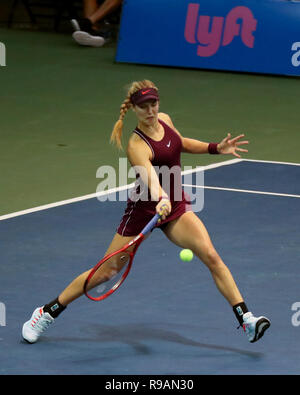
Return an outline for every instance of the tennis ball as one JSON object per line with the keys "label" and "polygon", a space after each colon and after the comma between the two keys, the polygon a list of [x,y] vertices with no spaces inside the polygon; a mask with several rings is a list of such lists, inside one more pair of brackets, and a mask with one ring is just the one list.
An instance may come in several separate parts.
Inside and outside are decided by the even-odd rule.
{"label": "tennis ball", "polygon": [[183,249],[182,251],[181,249],[180,255],[180,259],[185,262],[190,262],[193,258],[193,252],[189,249]]}

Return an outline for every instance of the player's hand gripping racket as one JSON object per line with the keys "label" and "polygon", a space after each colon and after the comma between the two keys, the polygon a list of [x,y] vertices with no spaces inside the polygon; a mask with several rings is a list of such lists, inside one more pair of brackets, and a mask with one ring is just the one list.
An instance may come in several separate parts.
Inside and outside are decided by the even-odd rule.
{"label": "player's hand gripping racket", "polygon": [[124,281],[128,274],[131,268],[135,254],[139,246],[144,239],[146,234],[152,230],[160,218],[160,214],[156,214],[140,233],[139,235],[125,245],[120,249],[107,255],[100,261],[96,264],[89,274],[84,285],[84,292],[87,297],[92,300],[97,301],[103,300],[117,290]]}

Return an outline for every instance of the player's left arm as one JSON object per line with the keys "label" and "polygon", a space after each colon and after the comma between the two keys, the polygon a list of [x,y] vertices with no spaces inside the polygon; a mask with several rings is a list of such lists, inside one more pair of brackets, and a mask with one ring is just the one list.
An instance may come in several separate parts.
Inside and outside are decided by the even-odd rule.
{"label": "player's left arm", "polygon": [[[159,113],[159,118],[161,119],[171,127],[180,137],[182,141],[182,152],[196,154],[203,154],[208,152],[209,143],[194,139],[183,137],[180,133],[175,127],[169,115],[164,113]],[[249,151],[245,149],[239,148],[239,145],[242,145],[250,143],[247,141],[240,141],[244,136],[244,134],[238,136],[232,139],[230,132],[221,142],[217,144],[217,150],[219,154],[231,154],[239,158],[241,156],[235,151],[245,152]]]}

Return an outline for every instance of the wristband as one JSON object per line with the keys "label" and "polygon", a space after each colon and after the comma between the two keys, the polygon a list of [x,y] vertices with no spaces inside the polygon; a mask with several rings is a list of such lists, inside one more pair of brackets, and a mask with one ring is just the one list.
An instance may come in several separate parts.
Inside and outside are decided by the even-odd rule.
{"label": "wristband", "polygon": [[209,155],[210,154],[219,154],[218,150],[217,149],[218,143],[209,143],[208,148]]}

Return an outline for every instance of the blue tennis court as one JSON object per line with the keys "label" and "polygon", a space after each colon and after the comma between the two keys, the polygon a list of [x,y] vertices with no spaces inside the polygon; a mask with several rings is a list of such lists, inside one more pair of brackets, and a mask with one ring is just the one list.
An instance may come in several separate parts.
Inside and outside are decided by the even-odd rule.
{"label": "blue tennis court", "polygon": [[[20,338],[23,322],[29,319],[34,308],[42,305],[56,297],[73,278],[96,263],[100,259],[111,240],[124,210],[125,202],[100,202],[93,198],[4,219],[0,222],[1,242],[0,297],[2,316],[0,331],[0,374],[18,374],[71,374],[132,375],[299,374],[300,356],[298,349],[300,334],[296,311],[292,309],[293,304],[300,301],[299,288],[300,278],[299,257],[300,165],[257,161],[237,160],[204,170],[204,208],[198,214],[206,226],[217,250],[230,269],[249,308],[256,315],[266,315],[271,321],[271,327],[260,341],[251,345],[242,330],[236,330],[238,325],[231,308],[218,292],[206,267],[195,258],[187,264],[179,260],[179,248],[171,244],[160,230],[155,230],[138,252],[130,275],[118,291],[102,302],[92,302],[84,296],[69,306],[35,345],[29,345]],[[198,186],[186,186],[187,193]]]}

